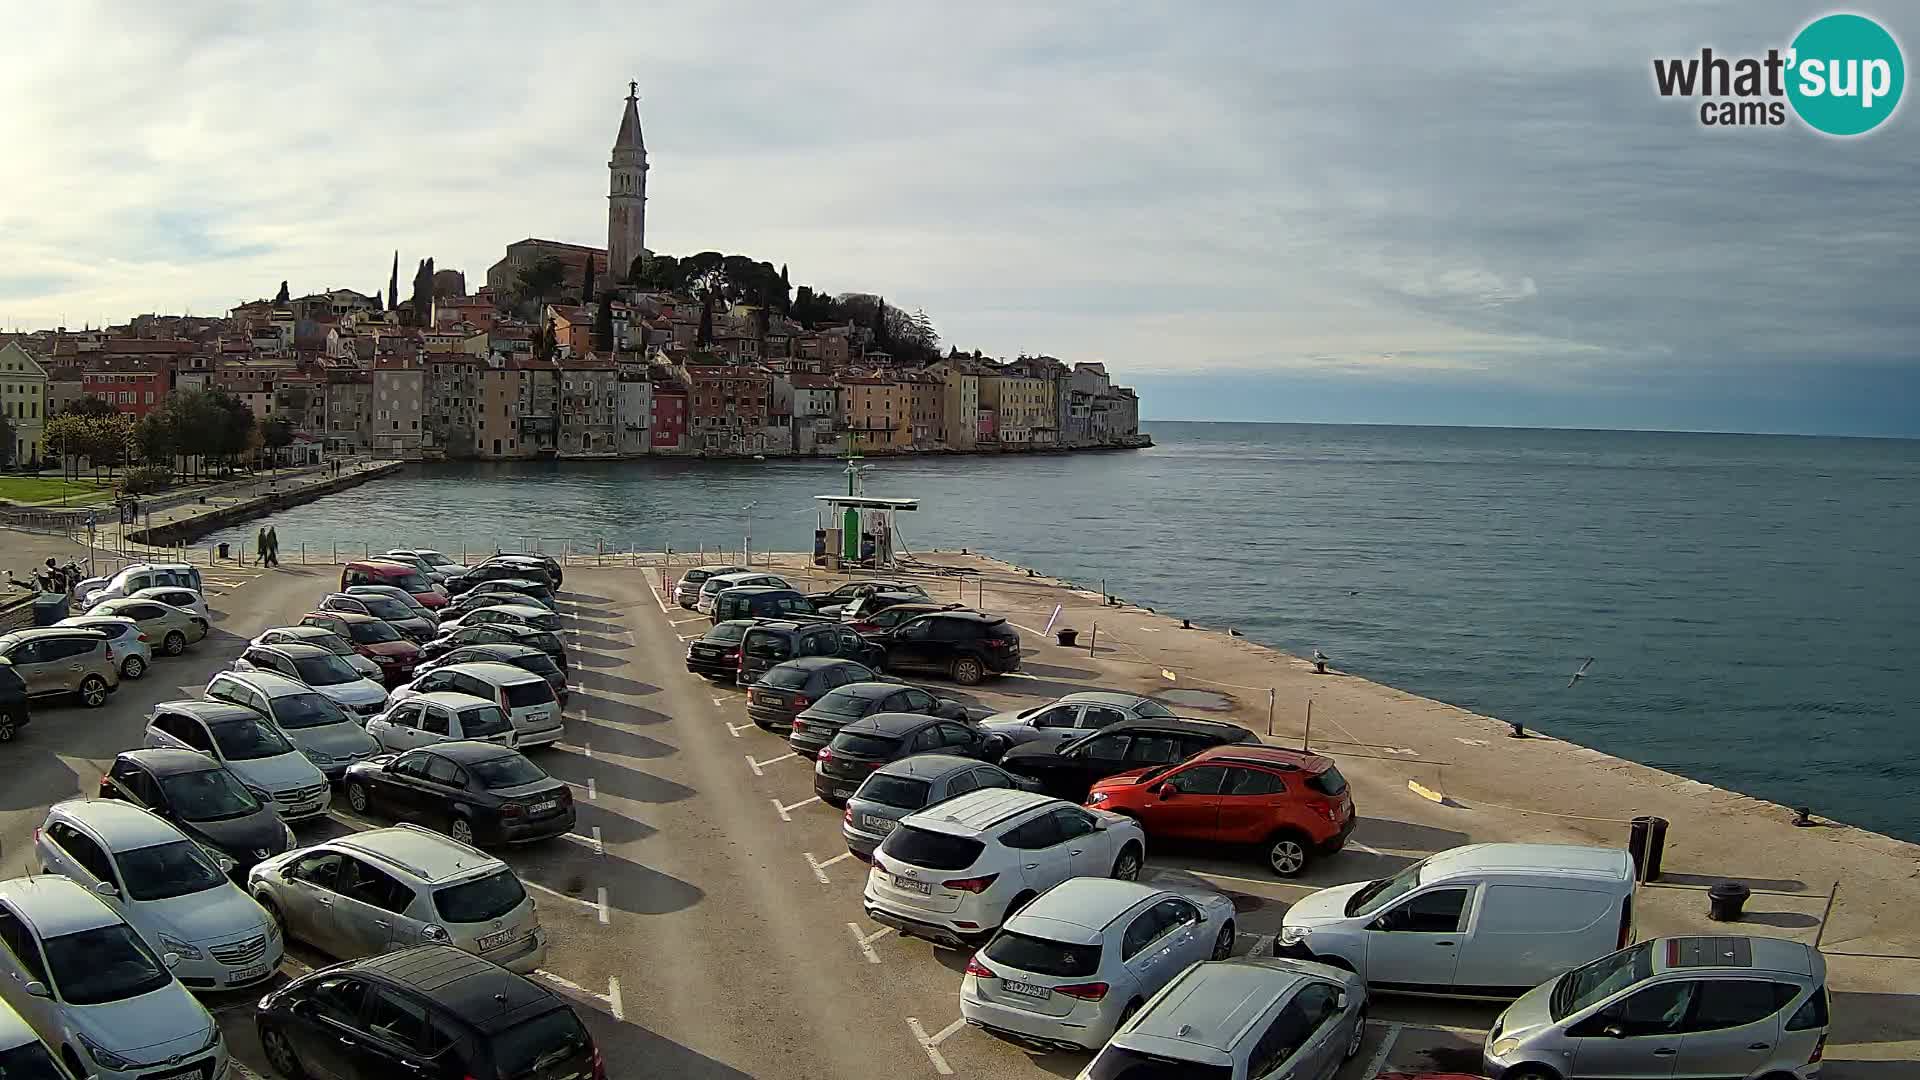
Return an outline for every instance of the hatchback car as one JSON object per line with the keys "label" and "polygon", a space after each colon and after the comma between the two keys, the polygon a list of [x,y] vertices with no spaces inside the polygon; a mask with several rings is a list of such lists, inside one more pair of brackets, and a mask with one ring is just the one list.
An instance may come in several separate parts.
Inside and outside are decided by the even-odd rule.
{"label": "hatchback car", "polygon": [[109,578],[100,579],[95,583],[82,582],[75,592],[81,604],[91,605],[104,600],[129,596],[142,589],[159,586],[176,586],[204,593],[202,577],[198,568],[186,563],[141,563],[127,566]]}
{"label": "hatchback car", "polygon": [[385,684],[385,668],[358,652],[350,641],[326,627],[304,626],[272,627],[253,638],[248,645],[275,645],[298,644],[315,646],[342,658],[364,677]]}
{"label": "hatchback car", "polygon": [[27,725],[31,720],[30,697],[25,681],[5,658],[0,657],[0,743],[10,742],[18,735],[18,729]]}
{"label": "hatchback car", "polygon": [[418,677],[411,683],[394,691],[394,701],[403,701],[419,695],[439,691],[451,691],[493,701],[506,713],[515,730],[515,746],[522,748],[551,744],[564,737],[564,722],[558,701],[550,685],[543,677],[508,664],[483,662],[444,667]]}
{"label": "hatchback car", "polygon": [[559,560],[551,556],[538,553],[506,553],[502,552],[489,557],[476,564],[474,569],[502,567],[526,571],[525,576],[547,582],[557,589],[564,581],[564,569]]}
{"label": "hatchback car", "polygon": [[1038,780],[1047,792],[1075,802],[1085,800],[1094,782],[1122,772],[1183,761],[1201,751],[1218,745],[1258,742],[1252,731],[1231,723],[1174,718],[1122,721],[1068,743],[1032,742],[1010,748],[1000,762],[1009,771]]}
{"label": "hatchback car", "polygon": [[1532,990],[1504,1011],[1486,1036],[1483,1072],[1501,1080],[1584,1080],[1603,1077],[1642,1080],[1679,1076],[1801,1078],[1817,1075],[1830,1023],[1825,961],[1817,948],[1769,936],[1655,938],[1603,957]]}
{"label": "hatchback car", "polygon": [[249,890],[287,934],[338,958],[364,956],[424,943],[448,944],[521,973],[535,970],[544,960],[548,940],[532,901],[511,869],[496,857],[419,826],[405,824],[342,836],[263,861],[249,873]]}
{"label": "hatchback car", "polygon": [[1357,820],[1348,785],[1331,759],[1307,752],[1250,744],[1232,744],[1205,750],[1182,763],[1126,772],[1095,782],[1087,804],[1137,818],[1155,841],[1174,840],[1231,845],[1254,851],[1270,870],[1283,878],[1300,874],[1313,857],[1342,849]]}
{"label": "hatchback car", "polygon": [[445,579],[444,587],[455,598],[485,582],[512,579],[524,579],[557,586],[558,580],[542,566],[528,564],[489,561],[463,572],[450,575]]}
{"label": "hatchback car", "polygon": [[324,814],[330,806],[331,790],[326,777],[314,763],[292,743],[274,722],[248,707],[220,701],[178,700],[157,704],[149,718],[142,741],[145,748],[193,751],[230,770],[257,799],[270,805],[283,820],[292,821]]}
{"label": "hatchback car", "polygon": [[495,743],[502,746],[513,746],[514,731],[504,712],[492,701],[463,693],[449,692],[431,692],[407,698],[390,706],[385,712],[369,721],[367,728],[385,752],[396,753],[431,744],[463,740]]}
{"label": "hatchback car", "polygon": [[969,721],[940,718],[916,713],[877,713],[844,725],[817,755],[813,783],[816,794],[829,805],[844,806],[856,788],[879,766],[919,753],[936,753],[990,760],[1004,751],[1004,743]]}
{"label": "hatchback car", "polygon": [[438,621],[391,596],[347,593],[332,593],[323,597],[316,606],[319,611],[340,611],[373,616],[382,620],[416,643],[428,642],[437,634]]}
{"label": "hatchback car", "polygon": [[234,663],[234,671],[262,671],[276,673],[304,684],[328,698],[356,717],[366,718],[378,714],[385,706],[388,692],[380,681],[366,678],[352,664],[324,649],[304,644],[249,646]]}
{"label": "hatchback car", "polygon": [[1017,911],[967,964],[959,993],[961,1015],[969,1024],[1025,1042],[1074,1050],[1099,1050],[1122,1022],[1172,979],[1197,962],[1229,959],[1235,940],[1234,902],[1219,893],[1178,892],[1127,881],[1082,877],[1062,882]]}
{"label": "hatchback car", "polygon": [[967,720],[968,714],[965,705],[951,699],[939,698],[919,688],[892,681],[849,683],[831,690],[793,717],[788,742],[795,752],[808,759],[814,759],[842,727],[859,719],[879,713],[917,713],[950,720]]}
{"label": "hatchback car", "polygon": [[1197,963],[1178,975],[1122,1026],[1079,1075],[1079,1080],[1131,1080],[1135,1078],[1179,1077],[1183,1080],[1263,1080],[1267,1078],[1325,1080],[1358,1054],[1364,1038],[1367,998],[1364,984],[1350,972],[1309,961],[1248,958]]}
{"label": "hatchback car", "polygon": [[81,615],[62,619],[55,626],[70,626],[100,631],[107,636],[118,661],[120,675],[125,679],[136,680],[142,677],[150,667],[152,655],[149,639],[134,620],[125,616],[99,615]]}
{"label": "hatchback car", "polygon": [[390,562],[411,567],[438,585],[448,574],[444,571],[438,571],[426,560],[412,551],[401,549],[395,549],[372,556],[382,562]]}
{"label": "hatchback car", "polygon": [[996,788],[971,792],[906,817],[876,849],[862,899],[868,918],[905,933],[966,948],[977,947],[1027,902],[1070,877],[1101,877],[1138,880],[1147,844],[1137,823],[1034,793]]}
{"label": "hatchback car", "polygon": [[1035,742],[1064,743],[1127,719],[1159,719],[1175,717],[1171,710],[1154,699],[1134,694],[1104,691],[1082,691],[1023,709],[992,714],[981,722],[989,729],[1003,735],[1014,745]]}
{"label": "hatchback car", "polygon": [[832,624],[802,623],[783,620],[763,620],[749,627],[743,636],[737,682],[743,686],[751,685],[773,666],[792,659],[804,657],[833,657],[860,662],[870,668],[878,666],[881,651],[847,627]]}
{"label": "hatchback car", "polygon": [[463,599],[475,597],[492,597],[497,602],[509,602],[542,608],[550,612],[557,610],[557,600],[553,588],[543,581],[530,578],[502,578],[479,583],[463,595]]}
{"label": "hatchback car", "polygon": [[608,1080],[604,1061],[589,1032],[565,1001],[546,987],[447,946],[421,946],[315,971],[262,998],[256,1013],[256,1026],[267,1060],[279,1076],[298,1077],[324,1072],[349,1077],[444,1076],[474,1080]]}
{"label": "hatchback car", "polygon": [[198,591],[176,586],[158,586],[135,591],[129,595],[129,599],[149,599],[190,612],[208,622],[211,617],[204,595]]}
{"label": "hatchback car", "polygon": [[754,624],[754,620],[727,620],[713,626],[707,632],[689,644],[686,653],[686,666],[688,671],[712,680],[734,681],[738,671],[740,648],[746,629]]}
{"label": "hatchback car", "polygon": [[973,790],[993,788],[1026,789],[1031,782],[1012,776],[996,766],[970,758],[941,753],[920,753],[885,764],[868,775],[848,801],[843,819],[843,835],[853,856],[863,861],[869,861],[875,848],[906,816]]}
{"label": "hatchback car", "polygon": [[103,601],[90,608],[86,614],[93,616],[118,616],[133,619],[150,641],[159,642],[161,652],[168,656],[178,656],[185,652],[188,645],[203,641],[209,633],[209,621],[194,612],[145,597],[128,597]]}
{"label": "hatchback car", "polygon": [[716,623],[733,619],[776,619],[797,621],[834,622],[825,616],[818,615],[804,597],[793,589],[775,586],[752,585],[727,589],[715,597],[708,618]]}
{"label": "hatchback car", "polygon": [[55,1056],[37,1034],[13,1008],[0,999],[0,1076],[22,1080],[81,1080],[65,1066],[58,1063]]}
{"label": "hatchback car", "polygon": [[428,609],[438,609],[448,602],[447,591],[413,566],[408,564],[370,560],[349,563],[343,568],[339,588],[343,590],[355,585],[388,585],[402,589]]}
{"label": "hatchback car", "polygon": [[461,646],[479,644],[517,644],[539,649],[546,654],[563,673],[569,668],[568,652],[558,634],[530,626],[506,622],[496,622],[457,627],[421,647],[422,658],[430,660]]}
{"label": "hatchback car", "polygon": [[24,683],[29,697],[73,696],[88,708],[101,707],[118,687],[120,679],[117,658],[105,633],[87,628],[43,627],[24,629],[0,636],[0,659],[5,659]]}
{"label": "hatchback car", "polygon": [[519,752],[496,744],[471,741],[449,741],[395,755],[378,757],[350,768],[344,782],[348,802],[358,814],[376,813],[400,820],[433,823],[461,843],[511,844],[539,840],[571,832],[577,816],[569,785],[550,776]]}
{"label": "hatchback car", "polygon": [[417,548],[413,549],[394,549],[380,554],[383,559],[402,557],[426,574],[436,583],[444,581],[447,576],[464,571],[466,567],[438,550]]}
{"label": "hatchback car", "polygon": [[410,679],[420,658],[420,648],[391,626],[376,617],[343,612],[309,612],[301,617],[300,625],[317,627],[328,630],[349,641],[357,653],[379,665],[385,685],[392,687]]}
{"label": "hatchback car", "polygon": [[242,878],[254,863],[294,847],[297,839],[269,802],[255,795],[236,774],[202,753],[178,749],[143,749],[120,752],[100,781],[98,797],[123,800],[158,815],[205,848],[224,856],[233,865],[228,875]]}
{"label": "hatchback car", "polygon": [[883,678],[862,663],[832,656],[807,656],[779,663],[766,671],[748,687],[746,709],[748,717],[760,728],[782,734],[789,733],[795,716],[831,690],[853,683],[874,681]]}
{"label": "hatchback car", "polygon": [[741,571],[736,573],[712,575],[702,582],[696,604],[696,611],[711,614],[714,602],[719,593],[731,588],[746,586],[771,586],[785,589],[792,588],[785,579],[777,575],[755,571]]}
{"label": "hatchback car", "polygon": [[51,807],[35,836],[35,852],[44,872],[66,876],[98,895],[155,947],[178,958],[169,964],[176,979],[192,990],[229,990],[255,985],[275,975],[285,946],[262,908],[228,878],[235,865],[223,855],[212,855],[160,816],[124,801],[94,798],[66,800]]}
{"label": "hatchback car", "polygon": [[443,620],[439,625],[434,636],[439,636],[465,626],[497,624],[519,625],[550,632],[560,630],[559,618],[554,612],[543,607],[514,602],[502,597],[496,604],[471,609],[450,620]]}
{"label": "hatchback car", "polygon": [[544,651],[530,646],[508,643],[463,645],[420,665],[416,670],[418,675],[456,664],[484,662],[498,662],[521,668],[546,679],[563,707],[567,704],[570,692],[566,674]]}
{"label": "hatchback car", "polygon": [[932,612],[901,623],[893,629],[871,638],[885,649],[883,665],[888,672],[917,671],[943,673],[962,685],[976,685],[990,675],[1012,673],[1021,667],[1019,631],[1004,618],[966,610]]}
{"label": "hatchback car", "polygon": [[235,671],[214,674],[205,691],[207,698],[248,707],[269,721],[331,780],[337,780],[351,763],[378,753],[378,744],[364,730],[364,721],[356,720],[331,699],[303,683],[271,671]]}
{"label": "hatchback car", "polygon": [[710,577],[747,572],[747,568],[734,565],[716,565],[687,569],[676,582],[672,595],[675,602],[684,609],[694,609],[698,601],[702,584]]}
{"label": "hatchback car", "polygon": [[168,964],[121,915],[77,882],[55,874],[0,882],[0,999],[26,1020],[73,1074],[97,1080],[156,1080],[163,1077],[219,1077],[230,1064],[220,1029],[205,1007],[173,976]]}
{"label": "hatchback car", "polygon": [[[520,590],[520,586],[532,584],[514,579],[483,583],[466,592],[435,613],[439,622],[445,623],[453,621],[476,609],[511,604],[538,608],[550,612],[557,611],[555,603]],[[537,586],[542,591],[546,586]]]}

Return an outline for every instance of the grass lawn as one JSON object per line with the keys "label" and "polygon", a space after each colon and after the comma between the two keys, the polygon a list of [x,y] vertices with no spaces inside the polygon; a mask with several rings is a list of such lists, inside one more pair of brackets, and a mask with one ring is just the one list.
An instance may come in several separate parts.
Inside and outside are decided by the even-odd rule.
{"label": "grass lawn", "polygon": [[53,502],[57,504],[64,494],[75,505],[107,497],[111,491],[111,484],[95,483],[90,479],[70,480],[52,476],[42,477],[0,474],[0,499],[22,504]]}

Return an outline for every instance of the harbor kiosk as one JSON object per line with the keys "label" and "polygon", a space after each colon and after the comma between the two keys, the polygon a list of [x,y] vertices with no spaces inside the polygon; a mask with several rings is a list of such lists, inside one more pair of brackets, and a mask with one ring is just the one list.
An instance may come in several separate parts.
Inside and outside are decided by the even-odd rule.
{"label": "harbor kiosk", "polygon": [[894,514],[917,511],[919,499],[848,495],[823,495],[814,497],[819,504],[815,534],[814,563],[835,571],[846,566],[889,568],[895,566]]}

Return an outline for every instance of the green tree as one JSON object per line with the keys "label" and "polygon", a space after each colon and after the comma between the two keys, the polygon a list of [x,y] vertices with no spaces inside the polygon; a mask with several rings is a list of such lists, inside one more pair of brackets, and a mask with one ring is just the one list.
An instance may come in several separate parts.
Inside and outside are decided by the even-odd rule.
{"label": "green tree", "polygon": [[95,395],[86,395],[76,400],[67,410],[67,414],[88,417],[101,417],[114,415],[117,411],[113,404]]}
{"label": "green tree", "polygon": [[520,289],[537,302],[543,302],[557,294],[564,284],[566,275],[566,264],[556,256],[546,256],[519,270],[517,276]]}
{"label": "green tree", "polygon": [[283,280],[280,284],[278,291],[274,299],[274,303],[282,305],[290,303],[289,285],[287,281]]}
{"label": "green tree", "polygon": [[277,462],[279,451],[292,443],[294,438],[294,427],[282,416],[276,416],[267,420],[261,427],[261,443],[268,450],[273,452]]}
{"label": "green tree", "polygon": [[398,263],[398,253],[395,249],[386,300],[386,310],[391,311],[397,307]]}
{"label": "green tree", "polygon": [[0,465],[7,465],[12,464],[15,451],[15,427],[12,420],[0,414]]}
{"label": "green tree", "polygon": [[615,351],[614,328],[611,307],[614,295],[611,291],[599,298],[592,331],[592,339],[594,350],[611,355]]}
{"label": "green tree", "polygon": [[779,288],[778,307],[783,315],[789,314],[791,306],[791,288],[787,265],[783,262],[779,271]]}
{"label": "green tree", "polygon": [[161,409],[142,417],[135,425],[135,439],[139,447],[141,459],[150,464],[171,464],[177,445],[177,435],[173,425],[173,416],[170,410]]}
{"label": "green tree", "polygon": [[591,303],[594,297],[595,273],[596,267],[594,259],[590,255],[586,261],[584,272],[582,289],[580,295],[581,303]]}
{"label": "green tree", "polygon": [[419,263],[413,282],[411,300],[412,321],[415,326],[431,326],[433,306],[433,291],[434,261],[430,256]]}

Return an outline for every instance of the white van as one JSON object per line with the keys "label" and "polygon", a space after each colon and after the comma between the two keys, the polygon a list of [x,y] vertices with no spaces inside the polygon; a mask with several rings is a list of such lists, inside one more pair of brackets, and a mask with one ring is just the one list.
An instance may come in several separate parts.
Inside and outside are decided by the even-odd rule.
{"label": "white van", "polygon": [[1325,962],[1353,970],[1379,990],[1512,999],[1545,981],[1631,943],[1634,870],[1626,849],[1546,844],[1478,844],[1438,853],[1387,878],[1327,888],[1302,899],[1286,912],[1274,955]]}

